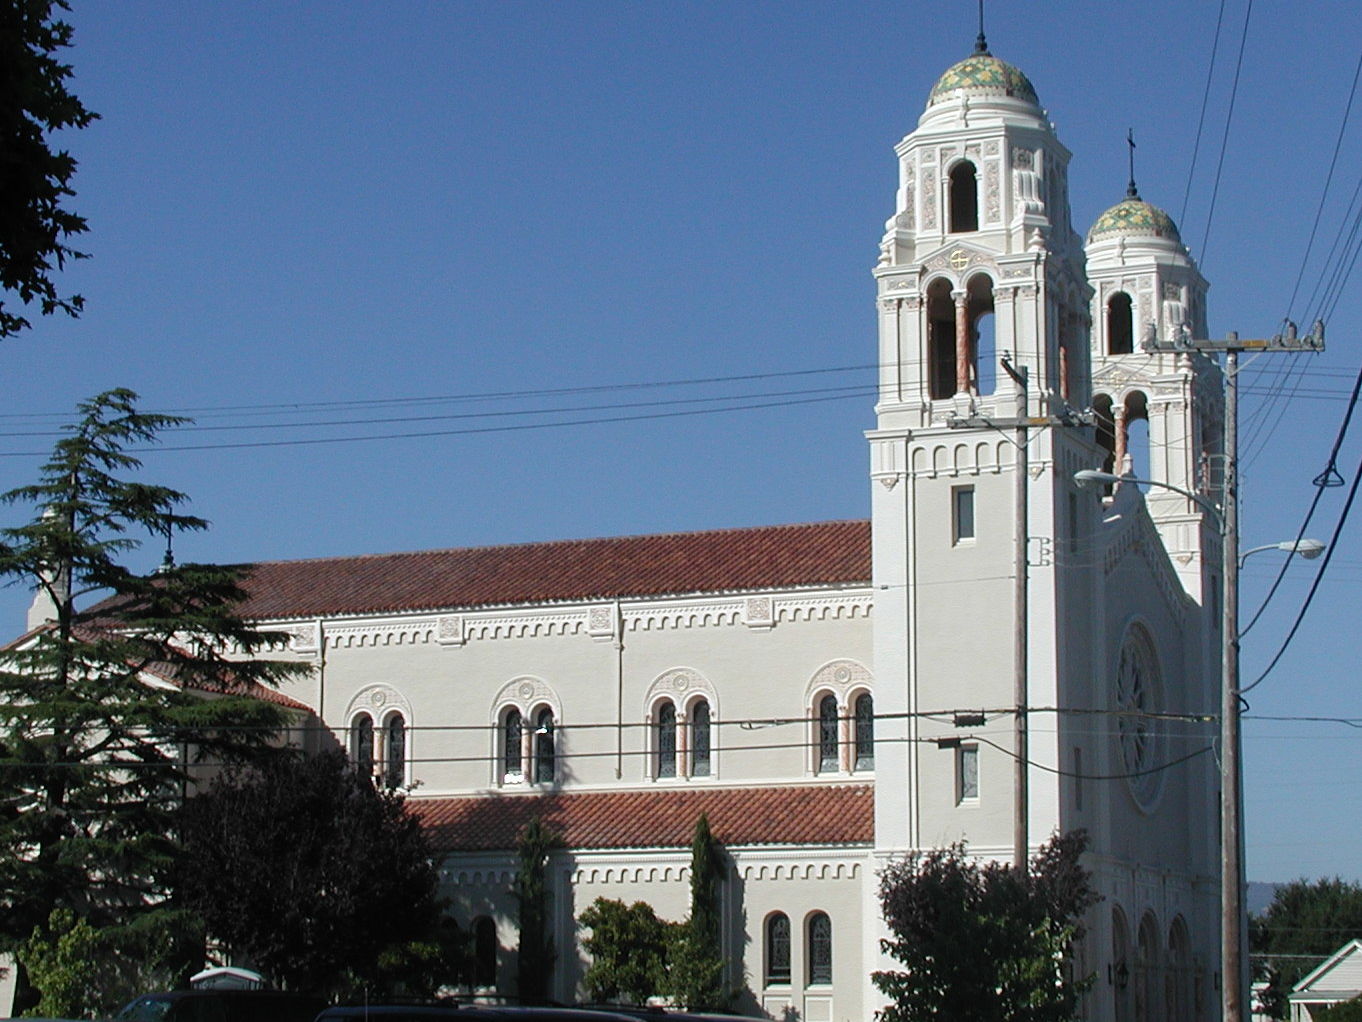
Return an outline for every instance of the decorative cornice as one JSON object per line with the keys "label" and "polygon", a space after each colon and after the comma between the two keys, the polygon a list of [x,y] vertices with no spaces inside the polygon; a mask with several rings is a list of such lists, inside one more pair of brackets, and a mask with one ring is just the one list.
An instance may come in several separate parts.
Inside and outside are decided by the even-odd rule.
{"label": "decorative cornice", "polygon": [[456,614],[392,616],[362,620],[287,622],[276,627],[287,636],[288,650],[303,656],[315,655],[324,644],[328,650],[407,646],[432,646],[453,651],[477,642],[579,635],[601,641],[616,638],[621,624],[625,632],[740,626],[765,630],[785,621],[863,616],[869,612],[869,590],[813,590],[725,595],[708,598],[626,602],[618,608],[612,603],[515,610],[468,611]]}

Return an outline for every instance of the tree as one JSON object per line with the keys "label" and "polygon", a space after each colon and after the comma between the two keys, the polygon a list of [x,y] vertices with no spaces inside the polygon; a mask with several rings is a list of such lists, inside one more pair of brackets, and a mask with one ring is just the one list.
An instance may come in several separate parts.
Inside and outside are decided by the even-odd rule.
{"label": "tree", "polygon": [[[38,586],[52,607],[50,623],[0,650],[0,949],[7,950],[47,927],[52,909],[65,908],[97,929],[175,909],[167,900],[177,847],[173,825],[178,804],[202,764],[250,760],[262,755],[282,718],[279,709],[257,698],[262,683],[276,683],[300,668],[254,655],[282,637],[254,630],[234,613],[242,594],[236,569],[196,564],[168,565],[148,577],[131,569],[120,560],[139,546],[136,531],[160,536],[207,527],[204,520],[178,512],[185,495],[162,486],[117,477],[141,467],[126,447],[155,442],[158,432],[182,420],[137,411],[133,393],[120,390],[100,395],[79,406],[79,421],[65,430],[35,483],[0,495],[5,504],[33,504],[36,516],[27,524],[0,531],[0,581]],[[18,1001],[25,1008],[33,996],[20,969]],[[92,607],[77,606],[96,594],[107,597]],[[245,655],[245,662],[227,658],[228,650]]]}
{"label": "tree", "polygon": [[696,824],[692,845],[691,878],[691,912],[675,944],[670,980],[671,992],[677,1002],[692,1011],[724,1011],[732,998],[725,980],[726,965],[721,944],[721,922],[718,885],[724,878],[724,861],[721,849],[713,837],[706,814],[702,814]]}
{"label": "tree", "polygon": [[128,924],[97,929],[64,907],[54,910],[47,923],[18,947],[18,955],[26,964],[31,981],[42,994],[33,1011],[44,1017],[107,1018],[138,993],[175,984],[183,921],[161,914],[145,916]]}
{"label": "tree", "polygon": [[1078,997],[1090,981],[1066,976],[1065,962],[1073,942],[1082,938],[1081,915],[1098,900],[1079,861],[1087,837],[1080,832],[1055,837],[1040,849],[1025,875],[996,861],[982,863],[968,856],[963,843],[915,854],[887,866],[881,875],[880,896],[886,924],[893,935],[880,946],[906,969],[873,973],[875,986],[891,1000],[879,1017],[886,1022],[905,1022],[965,1018],[980,1022],[1061,1022],[1074,1018]]}
{"label": "tree", "polygon": [[1303,878],[1279,887],[1266,911],[1250,920],[1249,940],[1251,949],[1260,964],[1259,976],[1268,982],[1260,1000],[1263,1010],[1273,1018],[1286,1019],[1289,1013],[1287,998],[1293,986],[1305,975],[1351,939],[1362,937],[1362,885],[1336,878],[1310,881]]}
{"label": "tree", "polygon": [[598,898],[579,917],[579,925],[590,928],[590,934],[581,941],[592,960],[583,978],[588,998],[596,1003],[645,1004],[650,998],[663,994],[668,988],[668,959],[679,925],[659,919],[650,905],[639,900],[628,907],[621,901]]}
{"label": "tree", "polygon": [[234,959],[252,962],[285,988],[323,995],[426,994],[459,971],[457,933],[442,926],[437,874],[419,821],[407,811],[402,793],[377,788],[369,777],[356,772],[342,752],[334,751],[307,758],[287,756],[246,771],[224,774],[205,792],[185,803],[182,814],[184,849],[179,888],[185,904],[200,915],[210,935],[228,948]]}
{"label": "tree", "polygon": [[548,995],[549,981],[556,954],[549,928],[550,898],[548,867],[552,852],[563,845],[561,839],[546,827],[538,817],[533,817],[520,833],[517,844],[518,870],[511,889],[518,906],[519,939],[518,956],[518,991],[522,1000],[530,1003],[546,1001]]}
{"label": "tree", "polygon": [[[63,208],[61,202],[74,194],[70,185],[77,163],[67,150],[52,151],[48,134],[64,128],[83,128],[96,118],[66,87],[73,69],[56,58],[58,51],[71,45],[72,26],[53,17],[53,9],[70,10],[65,0],[0,0],[0,289],[17,295],[25,307],[36,301],[44,316],[59,310],[76,317],[84,306],[81,295],[60,296],[51,275],[64,267],[66,260],[85,258],[86,254],[69,247],[65,240],[88,229],[85,219]],[[0,339],[18,333],[31,323],[0,303]]]}
{"label": "tree", "polygon": [[1321,1010],[1312,1009],[1311,1016],[1315,1022],[1362,1022],[1362,997],[1358,997],[1341,1002]]}

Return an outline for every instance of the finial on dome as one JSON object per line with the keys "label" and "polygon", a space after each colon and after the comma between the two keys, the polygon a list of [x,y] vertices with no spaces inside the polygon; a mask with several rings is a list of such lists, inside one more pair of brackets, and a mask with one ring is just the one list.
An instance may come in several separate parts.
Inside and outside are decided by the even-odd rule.
{"label": "finial on dome", "polygon": [[990,55],[984,31],[984,0],[979,0],[979,32],[975,42],[974,53],[982,55]]}
{"label": "finial on dome", "polygon": [[1130,176],[1126,194],[1128,199],[1138,199],[1139,195],[1135,180],[1134,167],[1134,157],[1136,145],[1133,138],[1133,128],[1129,128],[1128,133],[1127,140],[1129,148],[1129,160]]}

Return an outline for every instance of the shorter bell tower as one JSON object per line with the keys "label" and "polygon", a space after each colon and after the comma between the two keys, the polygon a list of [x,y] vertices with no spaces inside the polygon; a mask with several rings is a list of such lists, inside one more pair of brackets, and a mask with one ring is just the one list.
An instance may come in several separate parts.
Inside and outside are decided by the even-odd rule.
{"label": "shorter bell tower", "polygon": [[[1145,350],[1143,343],[1149,335],[1206,337],[1206,283],[1167,212],[1141,199],[1133,179],[1123,200],[1104,212],[1089,231],[1086,248],[1088,277],[1092,285],[1092,406],[1096,414],[1097,438],[1105,452],[1104,470],[1159,480],[1219,503],[1223,472],[1224,401],[1222,372],[1213,360],[1197,352],[1159,353]],[[1187,592],[1204,605],[1218,562],[1218,535],[1205,510],[1194,501],[1166,488],[1150,488],[1144,499]]]}

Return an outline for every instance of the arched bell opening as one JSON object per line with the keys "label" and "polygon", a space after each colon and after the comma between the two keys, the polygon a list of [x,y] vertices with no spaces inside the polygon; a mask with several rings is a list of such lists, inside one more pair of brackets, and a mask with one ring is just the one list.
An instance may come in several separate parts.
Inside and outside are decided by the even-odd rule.
{"label": "arched bell opening", "polygon": [[975,165],[967,160],[957,164],[951,169],[949,178],[950,196],[950,233],[974,232],[978,230],[978,177]]}
{"label": "arched bell opening", "polygon": [[996,391],[998,359],[996,336],[996,321],[992,281],[987,275],[977,274],[968,281],[966,289],[966,307],[969,336],[967,374],[970,391],[978,395],[991,395]]}
{"label": "arched bell opening", "polygon": [[[1104,392],[1094,395],[1092,406],[1094,415],[1095,439],[1099,446],[1104,452],[1101,470],[1110,473],[1115,471],[1115,439],[1116,435],[1113,411],[1113,398]],[[1109,486],[1105,492],[1111,492]]]}
{"label": "arched bell opening", "polygon": [[1133,308],[1130,296],[1123,292],[1117,292],[1108,300],[1106,308],[1106,325],[1107,351],[1109,355],[1133,354],[1134,329]]}
{"label": "arched bell opening", "polygon": [[1151,452],[1147,395],[1141,391],[1134,391],[1127,395],[1124,404],[1124,414],[1117,417],[1123,428],[1123,435],[1118,434],[1117,440],[1125,457],[1117,463],[1125,466],[1115,470],[1123,474],[1133,474],[1136,478],[1149,479],[1151,470],[1150,456]]}
{"label": "arched bell opening", "polygon": [[928,337],[927,370],[929,398],[934,399],[950,398],[956,391],[956,341],[956,314],[950,281],[938,277],[927,288],[926,304],[928,324]]}

